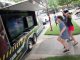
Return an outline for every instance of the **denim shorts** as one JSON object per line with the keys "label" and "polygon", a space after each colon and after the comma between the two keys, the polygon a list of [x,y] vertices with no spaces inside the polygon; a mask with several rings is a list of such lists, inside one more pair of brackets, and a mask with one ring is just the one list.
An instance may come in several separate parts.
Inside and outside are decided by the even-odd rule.
{"label": "denim shorts", "polygon": [[65,40],[65,39],[69,39],[69,35],[61,35],[60,37]]}

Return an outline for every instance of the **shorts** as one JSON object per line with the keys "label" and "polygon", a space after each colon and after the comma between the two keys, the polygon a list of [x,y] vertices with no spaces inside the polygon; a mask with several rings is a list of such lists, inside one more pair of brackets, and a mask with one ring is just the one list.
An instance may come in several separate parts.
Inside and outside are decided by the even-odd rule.
{"label": "shorts", "polygon": [[68,31],[71,32],[69,31],[74,31],[74,26],[70,26],[69,28],[68,26]]}
{"label": "shorts", "polygon": [[64,35],[60,36],[60,37],[65,40],[68,39],[69,39],[69,35]]}

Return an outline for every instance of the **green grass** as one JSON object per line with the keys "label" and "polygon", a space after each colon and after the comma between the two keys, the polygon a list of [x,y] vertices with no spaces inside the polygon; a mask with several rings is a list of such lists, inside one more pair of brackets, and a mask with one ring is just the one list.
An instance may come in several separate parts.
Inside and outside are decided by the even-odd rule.
{"label": "green grass", "polygon": [[[50,31],[50,26],[48,29],[45,34],[46,35],[59,35],[60,31],[59,33],[59,26],[54,23],[52,26],[53,30],[54,31]],[[73,24],[75,28],[75,30],[73,34],[76,35],[80,34],[80,27],[76,24],[77,23],[73,21]]]}
{"label": "green grass", "polygon": [[57,56],[55,57],[50,57],[42,59],[39,60],[80,60],[80,56]]}

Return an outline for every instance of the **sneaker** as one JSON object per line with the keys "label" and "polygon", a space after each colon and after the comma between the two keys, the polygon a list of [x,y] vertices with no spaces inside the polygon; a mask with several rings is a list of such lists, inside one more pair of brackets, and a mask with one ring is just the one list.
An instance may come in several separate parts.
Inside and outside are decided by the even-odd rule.
{"label": "sneaker", "polygon": [[68,39],[67,42],[73,41],[72,40],[72,39]]}
{"label": "sneaker", "polygon": [[73,46],[75,46],[79,43],[77,41]]}
{"label": "sneaker", "polygon": [[65,45],[63,48],[65,49]]}
{"label": "sneaker", "polygon": [[71,51],[69,49],[65,49],[63,52],[63,53]]}

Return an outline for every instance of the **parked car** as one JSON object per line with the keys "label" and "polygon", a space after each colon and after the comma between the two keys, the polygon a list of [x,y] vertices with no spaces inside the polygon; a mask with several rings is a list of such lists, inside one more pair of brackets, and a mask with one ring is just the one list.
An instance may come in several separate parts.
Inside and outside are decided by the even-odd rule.
{"label": "parked car", "polygon": [[74,12],[72,17],[74,17],[72,18],[76,20],[80,19],[80,9],[76,10],[74,11],[76,12]]}
{"label": "parked car", "polygon": [[47,24],[49,21],[48,15],[45,13],[44,14],[40,14],[40,16],[39,16],[41,20],[43,23],[43,25]]}

